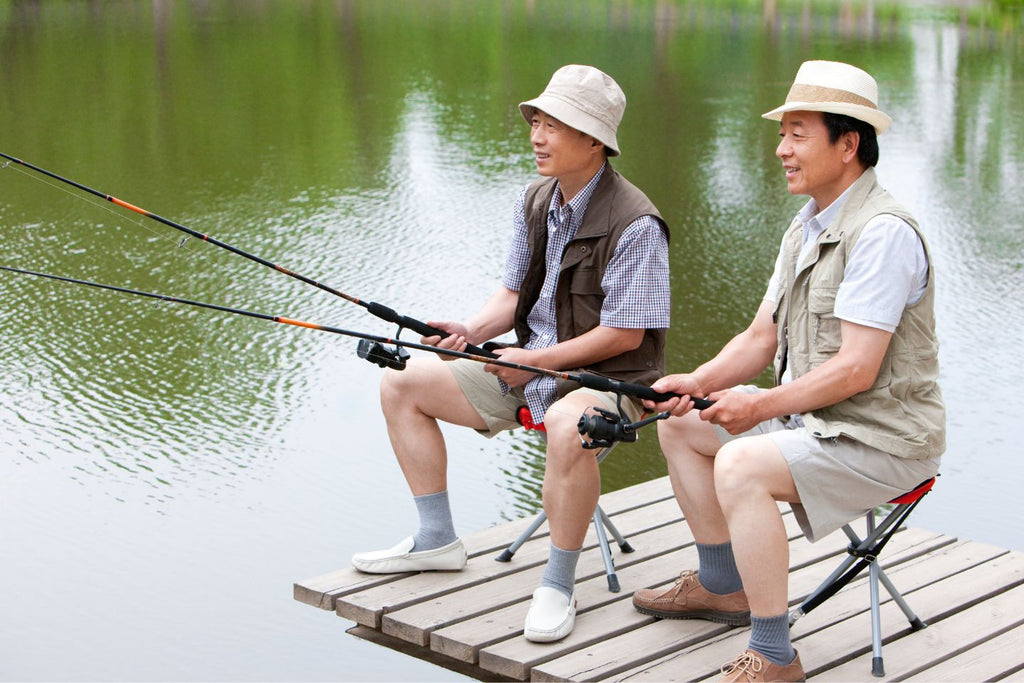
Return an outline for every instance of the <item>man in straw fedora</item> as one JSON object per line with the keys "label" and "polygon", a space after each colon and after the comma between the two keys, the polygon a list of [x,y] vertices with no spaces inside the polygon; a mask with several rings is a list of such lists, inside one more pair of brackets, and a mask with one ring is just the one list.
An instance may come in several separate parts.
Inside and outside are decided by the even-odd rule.
{"label": "man in straw fedora", "polygon": [[[686,571],[670,586],[637,591],[632,598],[636,610],[663,618],[701,618],[734,625],[751,625],[749,648],[723,669],[726,681],[804,680],[802,664],[790,641],[788,618],[788,542],[777,502],[789,503],[804,533],[812,542],[936,474],[944,447],[945,411],[939,388],[934,312],[935,285],[930,256],[917,222],[879,184],[874,167],[878,159],[877,135],[889,128],[891,118],[878,109],[876,80],[859,68],[838,62],[810,61],[802,65],[783,105],[763,115],[780,123],[777,151],[790,193],[811,197],[785,232],[767,291],[752,322],[714,357],[691,372],[663,377],[652,388],[684,395],[651,407],[674,415],[659,425],[659,436],[678,503],[696,538],[699,571]],[[769,390],[744,385],[774,362],[776,383]],[[711,398],[714,406],[693,412],[690,396]]]}
{"label": "man in straw fedora", "polygon": [[[451,336],[423,340],[446,349],[461,350],[515,330],[517,344],[497,351],[505,361],[553,370],[585,370],[648,385],[664,373],[664,343],[669,320],[668,227],[651,201],[610,166],[608,158],[620,154],[616,133],[626,105],[623,91],[611,77],[592,66],[568,65],[557,70],[540,96],[521,103],[518,109],[529,125],[533,158],[541,178],[522,189],[514,205],[513,232],[502,284],[477,313],[464,322],[430,321]],[[421,523],[416,533],[390,549],[356,554],[351,562],[360,571],[378,573],[461,569],[466,563],[466,549],[455,533],[447,488],[447,455],[439,421],[470,427],[487,436],[519,427],[518,410],[527,405],[533,423],[544,423],[548,440],[542,500],[550,526],[550,557],[526,617],[524,635],[533,642],[563,639],[573,628],[576,610],[574,587],[576,562],[601,489],[594,451],[582,449],[576,423],[595,406],[616,411],[616,397],[523,371],[465,360],[443,362],[437,356],[411,359],[403,372],[387,371],[381,386],[381,401],[393,449],[413,495]],[[638,401],[623,398],[623,407],[633,420],[643,412]]]}

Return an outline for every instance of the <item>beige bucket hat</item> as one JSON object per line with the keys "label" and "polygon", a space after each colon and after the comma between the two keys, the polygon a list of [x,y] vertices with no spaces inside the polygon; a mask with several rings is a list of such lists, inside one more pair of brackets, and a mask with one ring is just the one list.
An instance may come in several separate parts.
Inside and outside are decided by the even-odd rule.
{"label": "beige bucket hat", "polygon": [[610,157],[620,154],[615,132],[623,116],[626,103],[625,95],[614,79],[595,67],[573,64],[562,67],[555,72],[544,91],[537,97],[519,104],[519,109],[526,121],[530,123],[535,110],[540,110],[573,128],[593,137],[604,144]]}
{"label": "beige bucket hat", "polygon": [[781,120],[783,113],[793,111],[818,111],[846,115],[873,125],[878,135],[884,133],[891,124],[891,118],[877,108],[878,90],[876,80],[862,69],[845,63],[819,60],[804,62],[800,67],[783,105],[762,115],[766,119]]}

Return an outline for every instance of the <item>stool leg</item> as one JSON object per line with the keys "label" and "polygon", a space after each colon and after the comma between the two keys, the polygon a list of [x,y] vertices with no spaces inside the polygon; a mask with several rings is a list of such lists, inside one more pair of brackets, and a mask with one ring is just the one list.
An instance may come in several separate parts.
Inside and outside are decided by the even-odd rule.
{"label": "stool leg", "polygon": [[910,624],[913,630],[920,630],[926,628],[928,625],[917,616],[898,590],[892,583],[883,570],[879,568],[878,573],[879,579],[890,595],[903,612]]}
{"label": "stool leg", "polygon": [[596,510],[599,513],[601,521],[615,540],[623,553],[629,553],[634,552],[634,549],[615,526],[609,517],[599,505]]}
{"label": "stool leg", "polygon": [[600,548],[605,567],[608,580],[608,585],[611,592],[616,593],[620,591],[620,585],[615,570],[607,537],[604,526],[602,522],[600,508],[596,508],[593,517],[593,521],[598,538]]}
{"label": "stool leg", "polygon": [[880,611],[878,576],[879,569],[876,562],[871,562],[869,569],[869,581],[871,616],[872,642],[872,674],[876,677],[884,677],[884,668],[882,654]]}
{"label": "stool leg", "polygon": [[546,520],[546,513],[542,510],[535,519],[525,531],[507,548],[494,560],[501,562],[509,562],[517,551],[537,530]]}

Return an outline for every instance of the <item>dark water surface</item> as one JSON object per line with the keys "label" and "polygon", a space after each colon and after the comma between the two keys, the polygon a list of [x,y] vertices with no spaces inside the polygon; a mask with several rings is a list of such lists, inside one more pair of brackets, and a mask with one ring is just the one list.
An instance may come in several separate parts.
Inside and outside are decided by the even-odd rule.
{"label": "dark water surface", "polygon": [[[199,2],[0,2],[0,150],[146,208],[352,294],[421,318],[462,318],[474,312],[499,283],[516,191],[534,176],[525,124],[514,105],[540,92],[554,68],[572,62],[596,64],[618,78],[629,99],[616,166],[651,195],[671,224],[674,310],[669,366],[678,372],[696,366],[748,323],[764,290],[782,231],[804,200],[789,196],[774,150],[777,128],[758,115],[780,103],[799,64],[807,58],[844,59],[876,75],[895,126],[881,139],[880,180],[920,218],[937,262],[943,386],[949,407],[949,448],[939,485],[912,520],[914,525],[1024,551],[1024,525],[1017,510],[1024,467],[1011,430],[1023,412],[1024,234],[1024,56],[1019,15],[925,4],[765,2]],[[14,680],[445,680],[455,675],[347,636],[343,620],[291,600],[291,583],[342,567],[354,551],[391,544],[411,530],[415,512],[389,449],[375,394],[381,370],[357,358],[353,339],[0,272],[0,679]],[[144,218],[11,165],[0,170],[0,263],[388,335],[395,331],[360,308],[227,252]],[[535,442],[516,433],[489,441],[450,429],[451,493],[460,533],[536,511],[544,459]],[[606,492],[665,474],[653,429],[602,466]]]}

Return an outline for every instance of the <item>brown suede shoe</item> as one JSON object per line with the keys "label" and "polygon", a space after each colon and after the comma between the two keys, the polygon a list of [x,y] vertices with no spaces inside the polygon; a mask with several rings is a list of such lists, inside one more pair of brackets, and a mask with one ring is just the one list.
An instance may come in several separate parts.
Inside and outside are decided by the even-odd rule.
{"label": "brown suede shoe", "polygon": [[688,570],[683,572],[670,588],[644,589],[635,592],[632,599],[635,609],[642,613],[661,618],[674,619],[700,618],[729,625],[741,626],[750,624],[749,604],[743,590],[723,595],[711,593],[699,584],[697,571]]}
{"label": "brown suede shoe", "polygon": [[750,683],[766,681],[779,682],[800,682],[805,681],[805,675],[798,654],[790,664],[783,666],[778,665],[772,662],[755,650],[748,649],[731,662],[722,667],[722,683]]}

